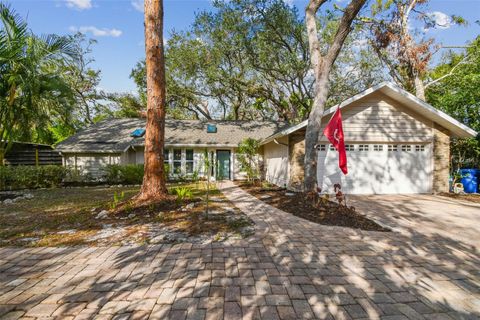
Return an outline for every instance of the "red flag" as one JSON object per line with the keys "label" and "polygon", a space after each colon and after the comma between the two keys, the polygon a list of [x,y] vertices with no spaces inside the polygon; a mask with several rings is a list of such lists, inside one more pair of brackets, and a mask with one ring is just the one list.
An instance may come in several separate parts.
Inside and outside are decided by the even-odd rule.
{"label": "red flag", "polygon": [[345,145],[344,140],[344,136],[340,108],[338,108],[326,126],[324,130],[324,134],[336,149],[339,154],[339,166],[342,171],[345,175],[348,173],[347,166],[347,161]]}

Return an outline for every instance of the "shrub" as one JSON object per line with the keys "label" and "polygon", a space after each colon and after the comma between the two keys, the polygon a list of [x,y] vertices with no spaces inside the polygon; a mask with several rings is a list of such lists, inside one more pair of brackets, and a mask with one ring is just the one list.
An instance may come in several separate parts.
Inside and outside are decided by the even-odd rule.
{"label": "shrub", "polygon": [[178,203],[179,202],[181,202],[187,199],[191,199],[193,197],[193,193],[191,189],[183,186],[184,187],[177,187],[173,190],[175,195],[176,195]]}
{"label": "shrub", "polygon": [[114,210],[118,205],[125,197],[125,194],[122,190],[122,192],[117,194],[117,192],[114,193],[113,200],[109,205],[110,209]]}
{"label": "shrub", "polygon": [[141,184],[143,179],[144,171],[144,166],[142,165],[128,164],[130,165],[110,165],[106,166],[105,171],[105,178],[107,183],[116,184],[114,183],[133,184]]}
{"label": "shrub", "polygon": [[[129,164],[127,165],[108,165],[104,168],[105,173],[104,177],[107,183],[112,184],[120,183],[125,184],[141,184],[143,180],[144,170],[144,164]],[[164,164],[164,168],[165,175],[168,179],[170,172],[170,168],[168,164]]]}
{"label": "shrub", "polygon": [[247,138],[238,144],[237,158],[241,168],[247,174],[247,178],[249,182],[260,178],[260,170],[261,172],[260,164],[258,158],[258,153],[260,146],[260,141],[252,138]]}
{"label": "shrub", "polygon": [[52,165],[47,165],[45,166],[0,166],[0,189],[5,190],[27,189],[44,188],[51,188],[60,186],[70,170],[62,166]]}

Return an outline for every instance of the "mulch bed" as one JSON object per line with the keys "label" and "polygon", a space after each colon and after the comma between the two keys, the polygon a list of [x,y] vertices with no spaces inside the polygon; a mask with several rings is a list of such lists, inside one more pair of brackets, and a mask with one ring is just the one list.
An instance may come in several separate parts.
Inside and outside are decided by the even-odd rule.
{"label": "mulch bed", "polygon": [[465,194],[445,193],[441,193],[438,195],[442,196],[455,199],[468,201],[476,203],[480,203],[480,194]]}
{"label": "mulch bed", "polygon": [[356,212],[354,207],[348,207],[329,201],[323,206],[319,208],[314,207],[312,201],[307,199],[303,193],[297,193],[294,195],[286,195],[286,189],[274,188],[265,189],[260,186],[244,183],[239,183],[240,187],[262,201],[272,206],[294,215],[319,224],[333,226],[339,226],[370,231],[374,231],[387,232],[391,230],[381,226],[363,215]]}

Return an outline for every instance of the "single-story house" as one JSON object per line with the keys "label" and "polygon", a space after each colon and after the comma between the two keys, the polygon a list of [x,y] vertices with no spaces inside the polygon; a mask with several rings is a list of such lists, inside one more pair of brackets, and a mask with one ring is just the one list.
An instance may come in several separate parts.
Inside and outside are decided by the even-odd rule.
{"label": "single-story house", "polygon": [[[347,194],[361,194],[430,193],[448,191],[450,152],[450,137],[461,138],[475,137],[478,133],[392,83],[386,82],[368,89],[325,111],[322,123],[324,127],[337,107],[341,108],[347,153],[349,173],[345,176],[339,171],[337,153],[324,136],[320,138],[318,144],[318,181],[324,191],[332,192],[334,183],[340,183]],[[283,123],[268,122],[216,121],[189,121],[167,120],[165,158],[172,168],[185,174],[190,174],[197,170],[200,176],[205,174],[201,165],[205,150],[215,160],[213,176],[218,179],[241,179],[245,177],[238,165],[236,151],[238,143],[249,136],[261,140],[260,156],[263,162],[265,180],[278,185],[300,190],[303,181],[306,121],[293,126],[287,126]],[[144,128],[144,119],[113,119],[97,123],[59,144],[57,148],[62,154],[64,164],[96,174],[100,172],[103,165],[110,163],[143,163],[143,137],[132,138],[131,134],[135,129]]]}
{"label": "single-story house", "polygon": [[[211,176],[217,179],[229,179],[236,180],[245,178],[245,173],[241,171],[236,151],[240,142],[249,137],[263,140],[286,127],[285,123],[272,121],[213,121],[189,120],[177,120],[167,119],[165,123],[165,137],[164,160],[169,166],[171,175],[191,176],[196,173],[200,176],[206,176],[205,165],[205,155],[214,160]],[[107,119],[94,124],[62,142],[57,145],[56,149],[60,151],[65,165],[76,169],[83,173],[88,173],[95,177],[103,175],[103,167],[109,164],[144,164],[144,130],[146,123],[145,119]]]}

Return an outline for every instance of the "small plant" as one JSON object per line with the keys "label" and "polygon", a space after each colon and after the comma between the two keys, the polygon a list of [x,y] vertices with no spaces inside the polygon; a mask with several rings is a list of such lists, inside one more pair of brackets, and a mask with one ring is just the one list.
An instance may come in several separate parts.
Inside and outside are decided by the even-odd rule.
{"label": "small plant", "polygon": [[334,188],[335,196],[339,204],[340,205],[345,204],[346,206],[345,200],[345,196],[342,192],[341,190],[341,186],[338,182],[337,184],[334,184]]}
{"label": "small plant", "polygon": [[113,201],[110,204],[110,209],[114,210],[118,205],[122,200],[123,202],[124,196],[125,198],[125,194],[123,191],[120,193],[115,192],[113,197]]}
{"label": "small plant", "polygon": [[187,187],[176,187],[174,190],[174,194],[176,195],[177,199],[178,202],[182,202],[186,200],[187,199],[191,199],[193,195],[193,193],[191,189]]}
{"label": "small plant", "polygon": [[260,146],[260,141],[252,138],[247,138],[238,144],[238,151],[237,158],[241,168],[247,175],[247,179],[249,183],[255,180],[260,178],[261,169],[260,166],[260,162],[258,158],[258,153]]}
{"label": "small plant", "polygon": [[124,209],[124,211],[128,214],[132,212],[134,207],[133,206],[133,205],[132,201],[128,201],[125,205],[123,209]]}

